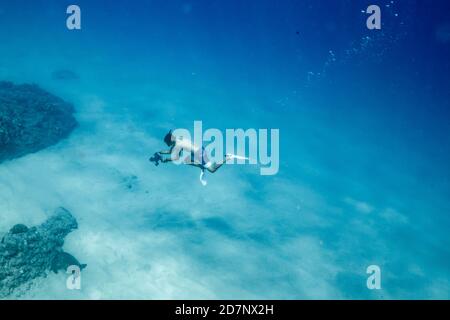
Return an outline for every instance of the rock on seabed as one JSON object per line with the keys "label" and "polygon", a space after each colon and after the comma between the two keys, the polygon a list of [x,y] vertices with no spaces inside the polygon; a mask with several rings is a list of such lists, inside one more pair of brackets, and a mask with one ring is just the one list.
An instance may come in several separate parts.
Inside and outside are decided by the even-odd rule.
{"label": "rock on seabed", "polygon": [[78,228],[77,222],[70,212],[63,208],[58,208],[50,218],[42,224],[36,227],[29,228],[21,224],[12,227],[10,231],[3,236],[0,241],[0,299],[7,297],[13,293],[19,288],[31,283],[35,279],[41,277],[46,277],[54,265],[55,260],[65,252],[62,249],[64,242],[64,238],[72,231]]}
{"label": "rock on seabed", "polygon": [[23,156],[29,153],[33,153],[57,143],[68,136],[77,127],[77,122],[73,115],[74,111],[73,105],[50,93],[33,84],[28,84],[16,85],[11,82],[0,81],[0,163],[4,161]]}

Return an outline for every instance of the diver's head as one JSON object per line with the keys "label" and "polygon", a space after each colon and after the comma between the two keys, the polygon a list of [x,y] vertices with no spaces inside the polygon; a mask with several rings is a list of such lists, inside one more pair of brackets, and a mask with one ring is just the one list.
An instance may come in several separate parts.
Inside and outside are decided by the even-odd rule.
{"label": "diver's head", "polygon": [[165,135],[164,140],[164,141],[169,147],[172,146],[175,142],[175,138],[172,134],[172,130],[171,130]]}

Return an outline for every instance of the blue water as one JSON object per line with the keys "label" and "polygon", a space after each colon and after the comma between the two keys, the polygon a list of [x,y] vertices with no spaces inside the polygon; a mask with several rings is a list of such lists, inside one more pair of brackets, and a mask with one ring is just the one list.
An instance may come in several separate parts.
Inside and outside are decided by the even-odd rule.
{"label": "blue water", "polygon": [[[125,299],[219,298],[334,299],[449,299],[450,264],[449,237],[450,185],[450,22],[448,1],[319,1],[315,0],[203,1],[108,1],[104,0],[50,1],[0,0],[0,79],[23,83],[33,82],[75,104],[80,125],[70,138],[54,147],[0,165],[0,230],[6,230],[15,223],[38,224],[58,205],[68,208],[78,220],[80,228],[66,239],[65,248],[89,266],[83,271],[81,291],[66,290],[64,274],[51,275],[26,293],[26,298]],[[162,139],[169,128],[192,128],[194,120],[202,120],[204,128],[276,128],[280,130],[280,169],[278,175],[262,177],[254,166],[229,166],[208,177],[208,187],[200,186],[196,168],[168,165],[155,167],[146,159],[164,146]],[[382,9],[382,30],[367,30],[365,9],[376,2]],[[66,29],[66,7],[72,3],[81,6],[82,30]],[[369,290],[366,285],[368,265],[381,267],[381,290]],[[54,80],[51,73],[61,69],[74,71],[80,79]]]}

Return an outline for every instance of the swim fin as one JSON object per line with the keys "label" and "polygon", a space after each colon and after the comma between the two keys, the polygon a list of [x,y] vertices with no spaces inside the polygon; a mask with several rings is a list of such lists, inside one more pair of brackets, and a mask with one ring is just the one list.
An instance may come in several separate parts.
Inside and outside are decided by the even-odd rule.
{"label": "swim fin", "polygon": [[244,160],[248,160],[246,161],[251,160],[247,157],[241,156],[233,154],[226,154],[226,157],[230,159],[231,161],[231,159]]}
{"label": "swim fin", "polygon": [[207,181],[203,179],[204,175],[204,170],[201,170],[200,176],[199,179],[202,185],[205,186],[207,185]]}

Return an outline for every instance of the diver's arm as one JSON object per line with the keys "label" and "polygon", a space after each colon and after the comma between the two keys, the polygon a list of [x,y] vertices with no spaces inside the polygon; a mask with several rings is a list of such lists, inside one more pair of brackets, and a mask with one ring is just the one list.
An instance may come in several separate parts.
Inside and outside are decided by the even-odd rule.
{"label": "diver's arm", "polygon": [[162,155],[163,154],[171,154],[174,147],[173,145],[169,150],[164,150],[157,152]]}
{"label": "diver's arm", "polygon": [[174,151],[172,146],[172,150],[171,152],[172,156],[164,159],[161,161],[164,163],[172,161],[175,161],[180,159],[180,156],[182,149],[178,148],[177,147]]}

